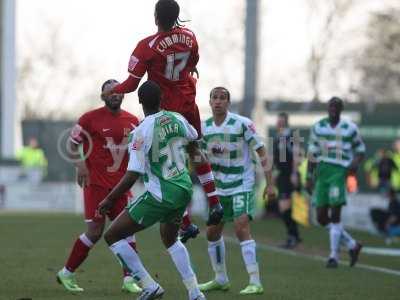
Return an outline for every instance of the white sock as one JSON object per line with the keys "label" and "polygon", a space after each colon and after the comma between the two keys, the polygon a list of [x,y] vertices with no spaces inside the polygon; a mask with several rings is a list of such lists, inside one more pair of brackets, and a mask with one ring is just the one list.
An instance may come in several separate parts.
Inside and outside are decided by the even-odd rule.
{"label": "white sock", "polygon": [[[94,245],[94,243],[87,237],[85,233],[82,233],[79,237],[80,241],[84,244],[89,248],[92,248]],[[74,273],[70,271],[64,266],[62,270],[60,271],[66,276],[68,276]]]}
{"label": "white sock", "polygon": [[82,234],[81,234],[79,238],[83,244],[85,244],[87,247],[92,248],[94,245],[94,243],[87,237],[85,233],[84,233]]}
{"label": "white sock", "polygon": [[356,242],[348,232],[344,230],[343,225],[342,228],[342,234],[341,238],[343,243],[344,243],[348,250],[351,250],[355,248],[357,243]]}
{"label": "white sock", "polygon": [[129,244],[125,239],[123,239],[113,244],[109,247],[110,249],[120,261],[120,263],[130,270],[133,278],[140,283],[143,288],[150,288],[152,289],[158,286],[158,285],[152,278],[146,270],[143,265],[139,257]]}
{"label": "white sock", "polygon": [[128,241],[128,243],[132,243],[130,242],[135,243],[136,243],[136,239],[135,235],[131,235],[133,236],[130,236],[124,239]]}
{"label": "white sock", "polygon": [[178,240],[177,242],[167,249],[176,267],[180,274],[184,284],[188,291],[190,295],[196,296],[200,294],[200,292],[196,276],[193,271],[191,266],[189,254],[186,248],[182,242]]}
{"label": "white sock", "polygon": [[62,275],[68,276],[73,274],[73,272],[69,271],[66,267],[62,267],[64,268],[60,271],[64,274]]}
{"label": "white sock", "polygon": [[337,260],[339,259],[339,252],[340,244],[342,233],[342,231],[340,223],[331,223],[330,226],[329,230],[330,242],[330,250],[331,250],[330,254],[330,258],[333,258]]}
{"label": "white sock", "polygon": [[224,241],[222,236],[219,241],[212,242],[208,241],[208,251],[212,266],[213,269],[215,273],[215,279],[218,283],[223,284],[227,283],[229,280],[227,274],[225,259],[225,246]]}
{"label": "white sock", "polygon": [[250,278],[250,284],[259,285],[261,284],[260,281],[259,267],[256,258],[256,244],[254,240],[247,240],[240,243],[242,254],[243,259],[246,266],[246,269],[249,274]]}

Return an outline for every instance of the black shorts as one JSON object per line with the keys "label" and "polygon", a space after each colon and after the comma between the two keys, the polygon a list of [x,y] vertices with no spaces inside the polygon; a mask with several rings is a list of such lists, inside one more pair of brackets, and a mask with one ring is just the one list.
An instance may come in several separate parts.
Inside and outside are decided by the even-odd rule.
{"label": "black shorts", "polygon": [[278,198],[279,200],[284,199],[290,199],[292,194],[294,190],[294,187],[291,181],[290,176],[284,175],[279,175],[277,178]]}

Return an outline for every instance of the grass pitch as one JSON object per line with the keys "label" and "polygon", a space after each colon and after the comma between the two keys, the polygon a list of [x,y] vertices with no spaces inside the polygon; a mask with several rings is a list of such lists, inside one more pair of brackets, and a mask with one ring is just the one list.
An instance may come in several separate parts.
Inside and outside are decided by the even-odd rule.
{"label": "grass pitch", "polygon": [[[61,214],[3,214],[0,218],[0,300],[36,299],[63,300],[75,299],[96,300],[133,299],[137,297],[121,293],[121,270],[116,260],[102,241],[92,251],[88,259],[77,272],[77,280],[85,290],[84,294],[71,295],[56,283],[55,275],[64,263],[74,240],[84,229],[85,225],[81,216]],[[272,299],[276,300],[303,299],[312,300],[347,299],[351,300],[380,299],[399,299],[400,276],[359,268],[352,268],[342,265],[336,270],[329,270],[324,267],[324,262],[313,259],[310,255],[319,255],[326,256],[328,252],[328,236],[324,229],[316,227],[302,230],[304,242],[298,249],[299,256],[273,251],[266,246],[277,245],[285,232],[280,222],[275,220],[253,222],[252,227],[255,239],[261,246],[258,251],[258,257],[265,293],[260,296],[239,296],[238,292],[248,283],[248,277],[243,264],[239,246],[232,240],[227,241],[227,265],[232,287],[230,291],[209,293],[206,299]],[[139,251],[145,265],[150,272],[166,290],[163,300],[187,299],[186,292],[169,256],[161,244],[156,228],[152,228],[137,235]],[[207,251],[207,242],[203,236],[189,242],[188,247],[199,281],[203,282],[213,277]],[[400,259],[396,257],[383,257],[362,254],[360,263],[366,265],[387,268],[400,271]],[[354,232],[355,236],[369,246],[384,246],[382,240],[364,233]],[[227,226],[227,235],[233,236],[231,226]],[[346,253],[342,253],[343,258],[347,258]]]}

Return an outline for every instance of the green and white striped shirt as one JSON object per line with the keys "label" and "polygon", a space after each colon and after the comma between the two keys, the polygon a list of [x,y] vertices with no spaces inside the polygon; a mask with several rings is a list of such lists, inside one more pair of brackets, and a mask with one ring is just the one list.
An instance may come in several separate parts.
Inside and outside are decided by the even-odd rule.
{"label": "green and white striped shirt", "polygon": [[261,139],[257,134],[253,122],[249,119],[233,113],[228,112],[227,116],[223,123],[219,126],[215,124],[212,117],[202,123],[202,131],[203,135],[202,142],[202,148],[205,150],[210,162],[215,180],[218,195],[226,196],[253,190],[255,182],[255,163],[254,150],[256,150],[264,145]]}
{"label": "green and white striped shirt", "polygon": [[331,126],[328,118],[324,118],[312,126],[309,139],[308,152],[313,155],[317,162],[321,161],[337,165],[340,165],[347,168],[352,162],[355,153],[365,153],[365,145],[362,139],[356,124],[349,120],[341,118],[338,124],[333,129]]}
{"label": "green and white striped shirt", "polygon": [[185,189],[192,192],[192,183],[186,165],[186,155],[184,147],[188,141],[196,140],[198,136],[197,132],[187,121],[184,117],[177,113],[166,111],[161,111],[148,116],[132,131],[128,150],[130,155],[127,170],[136,172],[142,175],[146,190],[150,192],[159,201],[168,202],[174,205],[176,201],[175,197],[177,189]]}

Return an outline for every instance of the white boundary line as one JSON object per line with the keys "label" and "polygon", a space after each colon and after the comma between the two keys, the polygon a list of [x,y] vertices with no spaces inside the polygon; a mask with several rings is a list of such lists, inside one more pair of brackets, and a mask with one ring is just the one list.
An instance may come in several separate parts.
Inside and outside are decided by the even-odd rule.
{"label": "white boundary line", "polygon": [[[318,255],[311,255],[300,253],[293,251],[284,249],[277,247],[267,245],[262,243],[256,242],[257,248],[262,250],[267,251],[289,255],[291,256],[305,258],[310,260],[321,261],[326,261],[326,258]],[[400,276],[400,271],[386,268],[380,267],[364,264],[357,263],[356,268],[358,268],[376,272],[388,274],[398,276]],[[229,236],[224,235],[224,240],[231,244],[239,244],[236,238]],[[348,265],[348,263],[343,262],[339,262],[340,265]]]}
{"label": "white boundary line", "polygon": [[364,247],[362,250],[364,253],[369,254],[377,255],[390,256],[400,256],[400,249],[390,248],[369,247]]}

